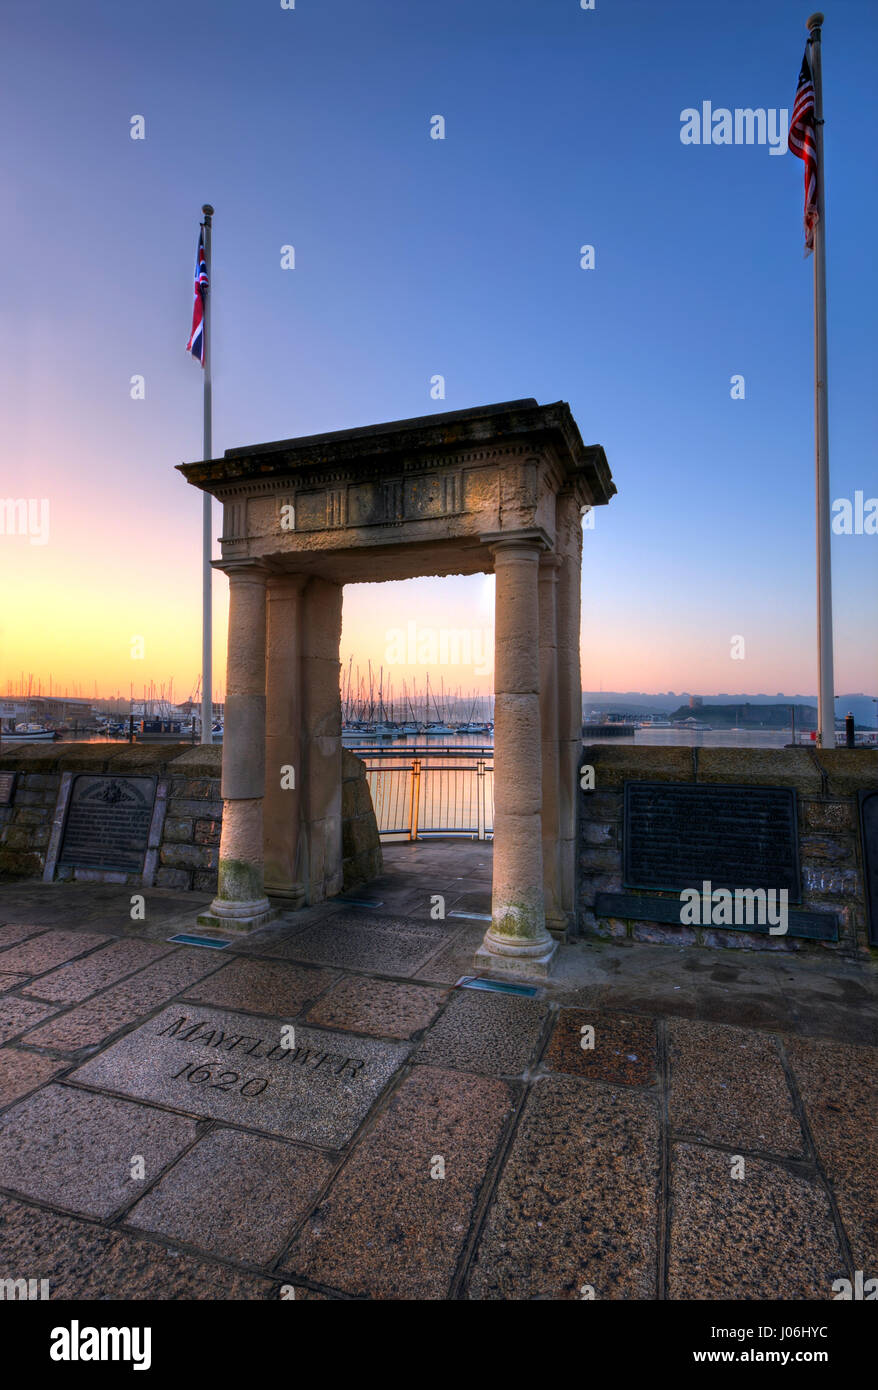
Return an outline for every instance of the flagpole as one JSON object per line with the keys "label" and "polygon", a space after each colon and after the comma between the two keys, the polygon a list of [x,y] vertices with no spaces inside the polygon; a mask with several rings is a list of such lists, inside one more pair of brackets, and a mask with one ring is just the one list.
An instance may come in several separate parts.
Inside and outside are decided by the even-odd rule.
{"label": "flagpole", "polygon": [[827,359],[826,292],[826,219],[825,215],[822,71],[822,25],[825,17],[819,11],[808,18],[811,74],[814,88],[815,120],[817,222],[814,231],[814,358],[815,380],[815,434],[818,670],[818,737],[821,747],[835,748],[835,714],[832,611]]}
{"label": "flagpole", "polygon": [[[212,696],[212,495],[208,492],[203,493],[203,590],[201,744],[212,744]],[[213,207],[206,203],[202,209],[204,216],[204,250],[208,282],[203,298],[203,336],[204,356],[203,379],[203,459],[210,460],[212,456],[212,393],[211,374],[212,364],[209,333],[212,265],[211,260],[211,239]]]}

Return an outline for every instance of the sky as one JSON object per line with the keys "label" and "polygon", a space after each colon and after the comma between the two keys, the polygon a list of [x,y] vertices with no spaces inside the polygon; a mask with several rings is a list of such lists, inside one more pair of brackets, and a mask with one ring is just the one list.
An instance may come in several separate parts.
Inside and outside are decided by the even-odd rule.
{"label": "sky", "polygon": [[[584,534],[582,664],[584,689],[813,693],[817,689],[813,432],[812,265],[802,254],[803,164],[761,145],[683,145],[681,112],[702,106],[791,111],[810,10],[796,1],[600,0],[588,11],[576,0],[299,0],[288,10],[277,0],[153,0],[144,7],[93,0],[5,0],[0,19],[0,420],[0,497],[31,499],[33,525],[7,522],[0,538],[0,695],[23,677],[102,695],[173,681],[177,699],[192,693],[200,669],[201,495],[174,468],[201,456],[201,368],[184,352],[192,311],[192,269],[202,202],[215,205],[212,281],[214,456],[231,447],[526,397],[568,401],[586,443],[603,444],[619,491]],[[830,455],[832,500],[877,496],[875,84],[878,9],[871,0],[834,0],[823,31],[826,130]],[[471,661],[438,668],[448,687],[490,689],[481,655],[492,625],[491,582],[480,576],[345,588],[342,660],[424,685],[424,666],[394,656],[394,635],[415,620],[419,632],[471,635]],[[878,535],[834,536],[835,690],[877,692]],[[215,575],[215,693],[224,689],[227,580]],[[295,246],[295,269],[282,269],[282,247]],[[580,267],[582,245],[594,246],[594,268]],[[445,377],[445,399],[430,397],[435,375]],[[446,138],[430,138],[441,114]]]}

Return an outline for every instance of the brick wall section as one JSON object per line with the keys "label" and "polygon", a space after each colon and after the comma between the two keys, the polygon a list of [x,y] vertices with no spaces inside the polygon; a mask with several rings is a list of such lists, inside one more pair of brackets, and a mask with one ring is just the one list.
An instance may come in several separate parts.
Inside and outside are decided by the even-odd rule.
{"label": "brick wall section", "polygon": [[[580,793],[577,929],[582,936],[745,949],[818,952],[830,950],[850,957],[869,953],[864,896],[862,853],[858,825],[857,791],[878,788],[878,750],[855,750],[640,747],[592,744],[584,747],[582,763],[594,766],[595,791]],[[802,910],[835,912],[839,919],[839,943],[805,941],[799,938],[769,937],[735,929],[688,926],[594,916],[596,893],[622,891],[623,788],[625,780],[794,787],[797,795]],[[679,895],[648,890],[651,895],[679,899]]]}
{"label": "brick wall section", "polygon": [[[0,808],[0,875],[41,877],[63,771],[126,775],[149,774],[168,780],[168,797],[155,880],[155,886],[206,893],[216,892],[219,848],[223,804],[220,793],[222,747],[173,744],[53,744],[26,745],[0,753],[0,769],[17,772],[12,805]],[[379,835],[363,762],[345,750],[343,756],[343,842],[345,887],[375,877],[382,869]],[[73,870],[59,870],[58,876],[72,877]]]}

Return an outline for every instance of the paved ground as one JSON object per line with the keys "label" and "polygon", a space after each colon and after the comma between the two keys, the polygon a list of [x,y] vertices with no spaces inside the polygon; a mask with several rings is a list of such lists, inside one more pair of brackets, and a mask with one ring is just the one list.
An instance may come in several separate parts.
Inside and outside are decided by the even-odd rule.
{"label": "paved ground", "polygon": [[0,899],[0,1277],[48,1278],[53,1296],[85,1298],[353,1298],[602,1299],[832,1298],[835,1279],[877,1275],[875,1194],[878,1010],[873,967],[763,953],[580,942],[566,949],[558,977],[531,998],[454,988],[484,930],[490,887],[490,846],[429,842],[387,850],[385,878],[350,898],[282,920],[221,952],[170,944],[167,937],[193,928],[200,897],[149,890],[145,918],[132,920],[131,890],[113,886],[5,884]]}

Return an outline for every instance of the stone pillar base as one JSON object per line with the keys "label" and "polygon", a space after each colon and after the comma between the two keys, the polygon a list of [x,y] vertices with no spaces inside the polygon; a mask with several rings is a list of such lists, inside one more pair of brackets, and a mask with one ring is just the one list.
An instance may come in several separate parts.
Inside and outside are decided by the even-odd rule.
{"label": "stone pillar base", "polygon": [[530,941],[517,947],[507,938],[494,939],[489,930],[483,943],[474,956],[473,961],[475,970],[493,974],[508,974],[519,976],[545,977],[550,975],[559,944],[550,938],[536,942]]}
{"label": "stone pillar base", "polygon": [[249,901],[234,901],[223,899],[214,899],[208,911],[197,916],[198,925],[225,932],[246,933],[252,931],[274,919],[279,914],[266,898]]}
{"label": "stone pillar base", "polygon": [[295,883],[287,887],[275,887],[266,882],[265,887],[266,895],[271,899],[282,900],[282,907],[284,911],[292,911],[305,906],[306,892],[304,883]]}
{"label": "stone pillar base", "polygon": [[566,944],[570,937],[572,924],[568,914],[559,915],[546,918],[546,929],[555,941]]}

